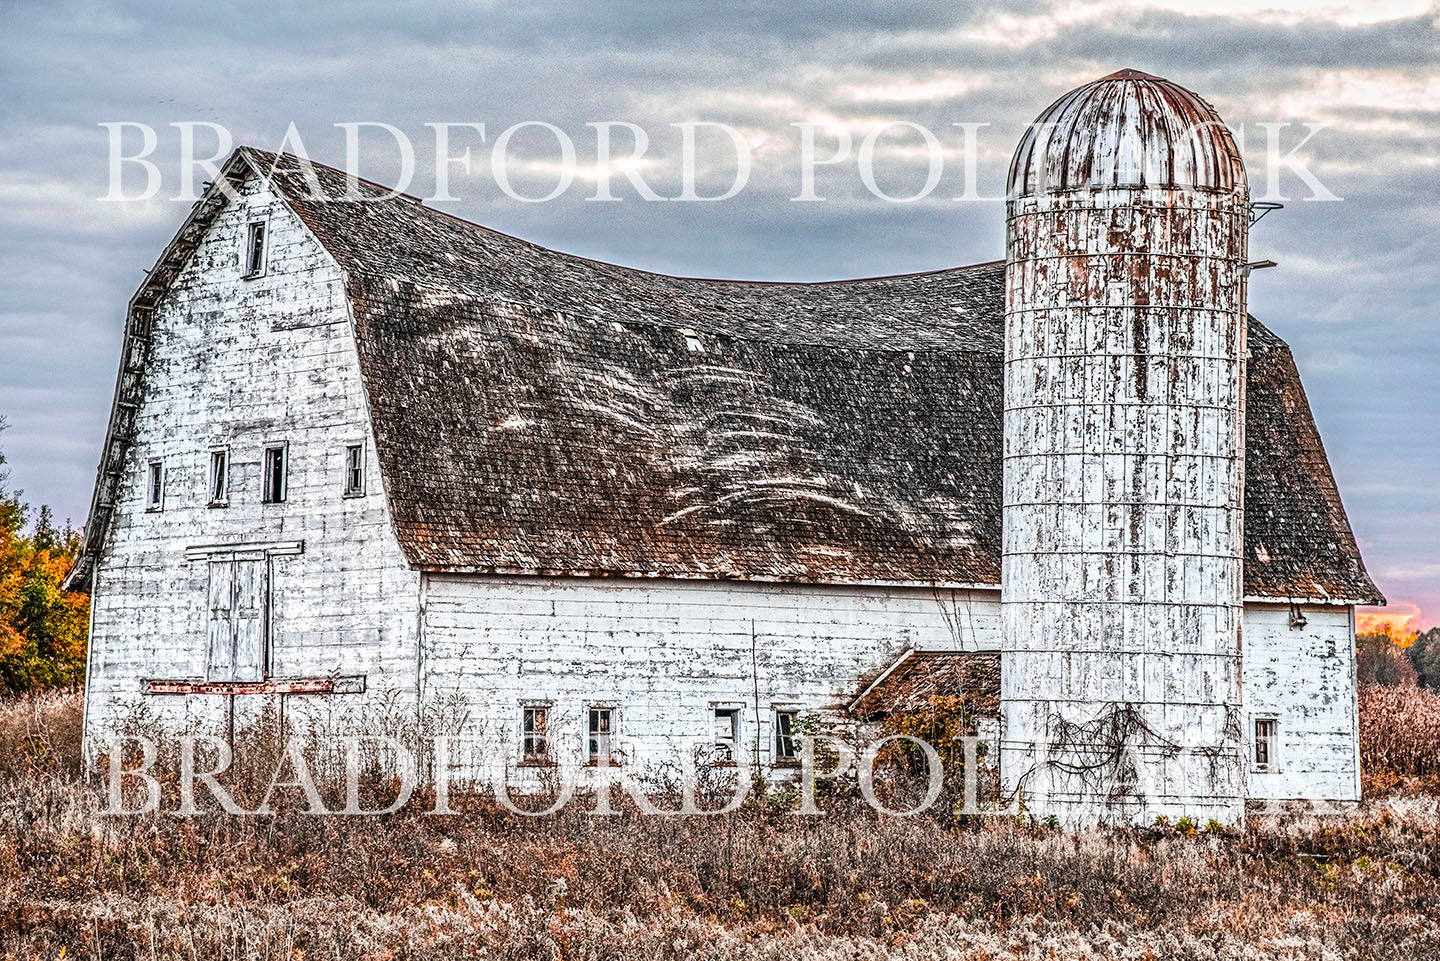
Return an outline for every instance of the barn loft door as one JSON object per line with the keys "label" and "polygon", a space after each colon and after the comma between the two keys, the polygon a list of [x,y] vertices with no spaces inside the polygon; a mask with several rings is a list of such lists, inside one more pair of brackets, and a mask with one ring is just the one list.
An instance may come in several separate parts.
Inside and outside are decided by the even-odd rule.
{"label": "barn loft door", "polygon": [[213,681],[258,681],[263,679],[266,660],[266,640],[268,621],[268,562],[263,556],[258,558],[235,557],[212,559],[209,563],[208,669],[207,678]]}

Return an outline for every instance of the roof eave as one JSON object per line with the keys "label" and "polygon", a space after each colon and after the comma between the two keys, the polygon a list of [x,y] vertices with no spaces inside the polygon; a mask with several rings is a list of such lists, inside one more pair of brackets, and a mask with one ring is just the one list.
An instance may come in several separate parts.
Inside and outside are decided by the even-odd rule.
{"label": "roof eave", "polygon": [[1272,604],[1281,605],[1292,604],[1314,606],[1346,607],[1367,605],[1382,606],[1386,605],[1386,600],[1377,590],[1373,594],[1351,597],[1274,596],[1270,595],[1247,595],[1243,597],[1243,603]]}
{"label": "roof eave", "polygon": [[243,148],[236,148],[222,166],[216,180],[206,188],[127,304],[122,350],[109,419],[84,532],[82,546],[62,584],[64,590],[89,592],[95,566],[106,538],[117,502],[119,482],[133,438],[134,424],[143,391],[143,374],[149,356],[151,313],[200,242],[219,211],[230,201],[241,182],[258,172]]}

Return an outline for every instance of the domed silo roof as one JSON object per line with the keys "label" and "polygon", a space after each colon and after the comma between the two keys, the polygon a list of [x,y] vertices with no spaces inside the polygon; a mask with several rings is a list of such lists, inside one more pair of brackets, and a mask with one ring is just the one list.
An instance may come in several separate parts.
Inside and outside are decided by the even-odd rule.
{"label": "domed silo roof", "polygon": [[1192,188],[1220,192],[1246,191],[1245,170],[1233,137],[1212,105],[1177,83],[1127,68],[1070,91],[1042,112],[1023,137],[1011,162],[1007,192],[1012,197],[1086,188],[1151,186]]}

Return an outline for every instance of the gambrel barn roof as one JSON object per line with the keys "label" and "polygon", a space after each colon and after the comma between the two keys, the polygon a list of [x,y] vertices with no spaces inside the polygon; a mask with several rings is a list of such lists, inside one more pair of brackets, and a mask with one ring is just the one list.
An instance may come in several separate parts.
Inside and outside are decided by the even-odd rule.
{"label": "gambrel barn roof", "polygon": [[[831,583],[999,584],[1000,568],[1004,266],[999,262],[903,276],[826,283],[757,283],[670,277],[562,254],[452,217],[405,196],[361,202],[338,200],[350,188],[375,198],[382,190],[315,163],[311,176],[297,159],[242,147],[224,167],[222,180],[264,175],[345,271],[381,470],[400,542],[412,565],[425,570],[561,575],[760,579]],[[1379,601],[1362,564],[1289,349],[1252,317],[1246,407],[1245,594],[1254,598]],[[131,304],[126,356],[82,557],[71,581],[84,586],[110,517],[140,390],[148,312],[224,200],[217,186],[206,195]]]}

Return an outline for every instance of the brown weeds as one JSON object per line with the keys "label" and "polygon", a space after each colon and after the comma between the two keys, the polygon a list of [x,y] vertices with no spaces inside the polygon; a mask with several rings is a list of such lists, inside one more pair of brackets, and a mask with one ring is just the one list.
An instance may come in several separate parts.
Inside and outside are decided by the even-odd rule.
{"label": "brown weeds", "polygon": [[1361,753],[1367,773],[1385,772],[1397,776],[1431,777],[1440,776],[1440,693],[1425,688],[1384,686],[1377,684],[1362,684],[1360,688],[1359,726]]}
{"label": "brown weeds", "polygon": [[1328,819],[1294,816],[1253,823],[1246,831],[1104,830],[1066,832],[1008,819],[891,818],[836,797],[823,817],[795,817],[777,798],[764,798],[722,817],[646,816],[617,801],[614,816],[591,816],[587,800],[542,819],[506,812],[480,796],[453,801],[463,816],[429,816],[426,796],[388,817],[105,815],[103,789],[78,776],[78,703],[52,700],[0,704],[0,945],[17,958],[219,958],[254,959],[625,958],[1330,958],[1380,959],[1436,956],[1440,941],[1432,919],[1440,915],[1440,803],[1423,797],[1374,803],[1354,815]]}

